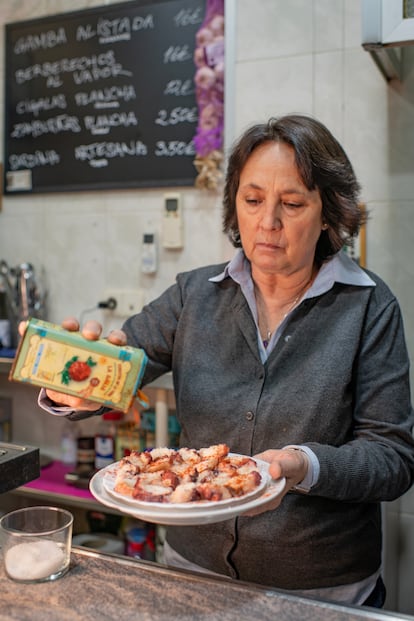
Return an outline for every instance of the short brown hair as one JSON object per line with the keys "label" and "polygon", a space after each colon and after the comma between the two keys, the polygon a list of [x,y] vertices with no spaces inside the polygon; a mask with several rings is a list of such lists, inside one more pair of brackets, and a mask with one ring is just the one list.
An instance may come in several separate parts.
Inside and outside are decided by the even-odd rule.
{"label": "short brown hair", "polygon": [[322,219],[329,227],[322,231],[316,247],[316,260],[322,261],[339,251],[344,245],[352,243],[352,239],[357,235],[361,226],[365,222],[366,214],[359,207],[358,202],[360,187],[350,162],[343,148],[326,127],[318,121],[310,117],[302,115],[288,115],[278,118],[271,118],[266,124],[257,124],[247,129],[233,147],[229,158],[224,191],[223,230],[229,237],[235,247],[241,247],[236,210],[236,198],[241,172],[249,157],[256,148],[265,143],[274,141],[286,143],[294,149],[296,163],[302,180],[309,191],[316,189],[320,192],[322,203]]}

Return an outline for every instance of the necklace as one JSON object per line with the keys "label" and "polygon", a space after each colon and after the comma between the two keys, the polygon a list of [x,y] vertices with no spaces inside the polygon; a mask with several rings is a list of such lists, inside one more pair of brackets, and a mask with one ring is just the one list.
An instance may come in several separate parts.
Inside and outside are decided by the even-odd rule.
{"label": "necklace", "polygon": [[[286,318],[290,311],[294,309],[299,300],[300,296],[300,293],[293,301],[284,314],[282,319],[280,323]],[[266,337],[263,341],[263,344],[265,348],[267,348],[271,339],[273,332],[269,330],[267,330]]]}
{"label": "necklace", "polygon": [[[305,292],[309,287],[313,279],[313,274],[292,302],[290,303],[281,320],[276,328],[281,324],[290,312],[294,309]],[[266,338],[262,340],[265,350],[268,346],[274,330],[268,330],[266,332]]]}

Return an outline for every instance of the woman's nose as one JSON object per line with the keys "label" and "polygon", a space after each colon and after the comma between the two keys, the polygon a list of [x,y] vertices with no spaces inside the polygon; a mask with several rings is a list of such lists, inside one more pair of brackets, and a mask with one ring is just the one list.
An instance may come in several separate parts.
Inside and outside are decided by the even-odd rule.
{"label": "woman's nose", "polygon": [[262,219],[262,227],[271,230],[279,230],[282,226],[282,222],[280,216],[280,206],[277,204],[268,204],[265,208]]}

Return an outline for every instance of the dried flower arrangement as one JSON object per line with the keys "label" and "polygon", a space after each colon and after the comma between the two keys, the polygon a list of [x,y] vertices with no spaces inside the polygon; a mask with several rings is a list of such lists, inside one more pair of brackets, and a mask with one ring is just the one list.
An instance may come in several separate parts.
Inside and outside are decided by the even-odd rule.
{"label": "dried flower arrangement", "polygon": [[196,152],[194,164],[198,173],[195,183],[196,187],[206,189],[216,189],[222,176],[221,166],[223,161],[224,96],[224,0],[207,0],[206,14],[202,24],[196,35],[196,47],[194,53],[194,60],[196,67],[195,80],[197,101],[199,114],[197,131],[194,139]]}

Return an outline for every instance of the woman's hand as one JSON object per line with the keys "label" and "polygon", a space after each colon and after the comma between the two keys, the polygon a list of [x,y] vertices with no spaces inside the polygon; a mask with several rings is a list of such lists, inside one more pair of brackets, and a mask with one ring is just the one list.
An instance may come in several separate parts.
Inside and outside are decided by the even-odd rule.
{"label": "woman's hand", "polygon": [[[102,331],[102,326],[97,321],[89,320],[85,324],[81,332],[84,337],[89,340],[97,340],[100,338]],[[127,339],[125,333],[121,330],[114,330],[108,335],[107,340],[113,344],[118,345],[127,345]],[[70,317],[63,320],[61,326],[68,331],[79,331],[80,326],[78,321],[76,318]],[[18,327],[19,334],[22,338],[26,330],[28,321],[21,321]]]}
{"label": "woman's hand", "polygon": [[[78,397],[47,389],[46,393],[49,399],[59,406],[67,406],[75,409],[79,409],[89,411],[95,411],[100,409],[101,405],[95,402]],[[82,336],[88,340],[97,340],[101,337],[102,331],[102,327],[100,323],[94,320],[88,320],[84,325],[81,331]],[[113,330],[107,337],[108,342],[119,346],[127,345],[127,338],[125,334],[122,330]],[[77,318],[70,317],[63,320],[61,326],[68,331],[79,331],[80,327]],[[19,324],[19,333],[22,337],[28,324],[24,321]]]}
{"label": "woman's hand", "polygon": [[273,510],[279,506],[283,498],[293,487],[302,482],[308,472],[309,464],[309,459],[305,452],[291,448],[288,448],[279,450],[269,449],[253,457],[265,461],[269,463],[269,472],[272,478],[276,480],[284,477],[286,480],[286,484],[281,494],[276,498],[262,505],[256,509],[247,512],[242,515],[249,516],[256,515],[266,511]]}
{"label": "woman's hand", "polygon": [[[101,337],[102,331],[102,325],[98,322],[94,320],[89,320],[84,325],[81,331],[83,337],[88,340],[97,340]],[[107,338],[108,342],[113,343],[111,344],[122,346],[127,344],[127,338],[125,334],[122,330],[112,330]],[[70,317],[63,320],[61,326],[68,331],[79,331],[80,327],[77,318]]]}

